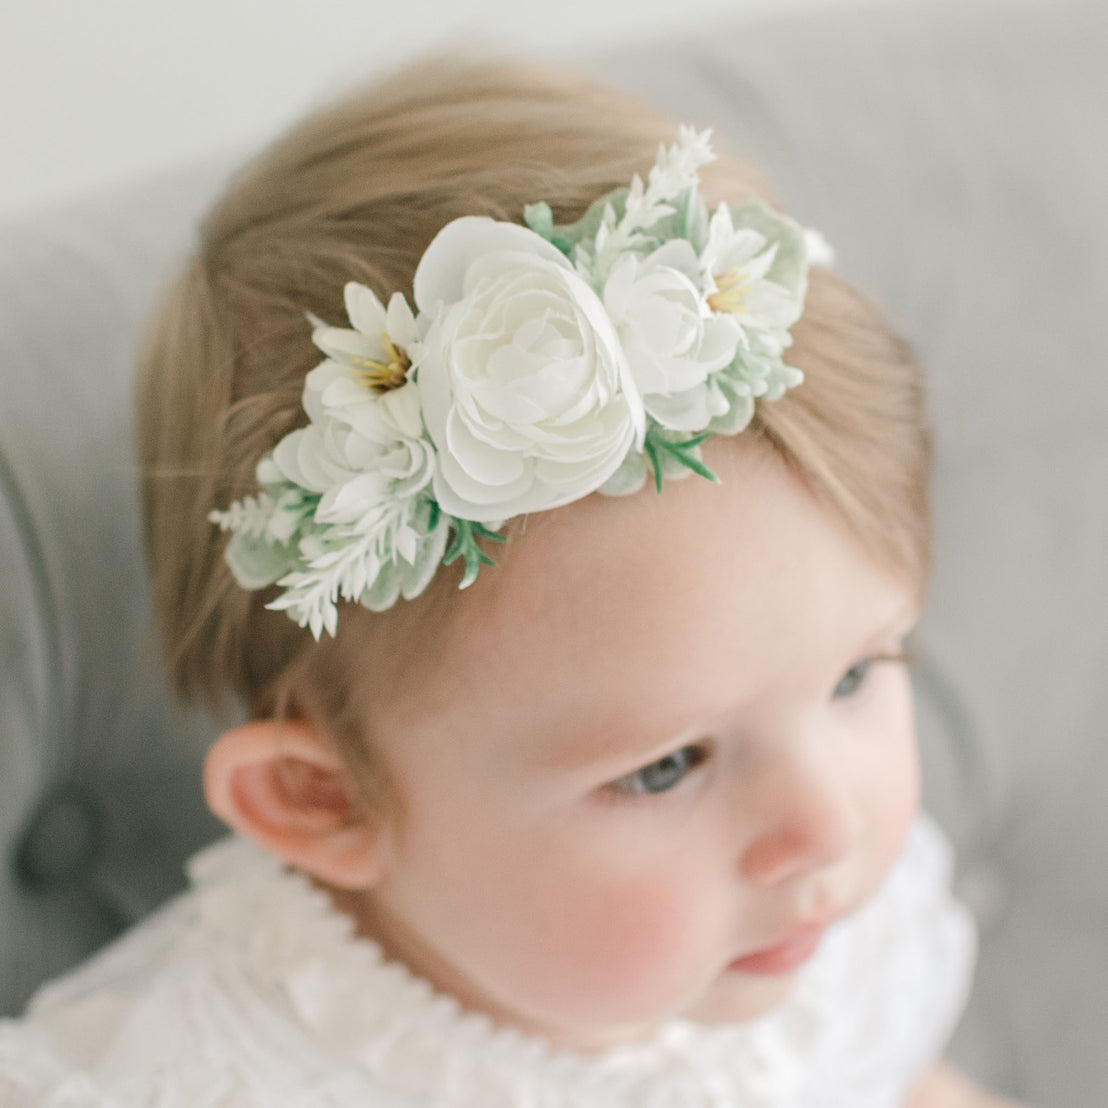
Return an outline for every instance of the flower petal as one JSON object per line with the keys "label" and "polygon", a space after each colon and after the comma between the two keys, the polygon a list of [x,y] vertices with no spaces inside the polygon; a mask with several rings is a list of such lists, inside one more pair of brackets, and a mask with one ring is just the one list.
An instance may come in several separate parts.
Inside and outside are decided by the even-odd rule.
{"label": "flower petal", "polygon": [[356,282],[348,282],[344,287],[344,301],[348,319],[355,330],[369,336],[375,336],[386,330],[386,309],[373,291],[364,285]]}
{"label": "flower petal", "polygon": [[495,221],[487,217],[462,217],[447,224],[434,238],[418,264],[413,283],[415,302],[421,312],[434,311],[437,304],[451,304],[462,297],[467,269],[475,261],[499,250],[520,250],[546,259],[562,267],[569,267],[568,261],[555,247],[530,230],[517,224]]}

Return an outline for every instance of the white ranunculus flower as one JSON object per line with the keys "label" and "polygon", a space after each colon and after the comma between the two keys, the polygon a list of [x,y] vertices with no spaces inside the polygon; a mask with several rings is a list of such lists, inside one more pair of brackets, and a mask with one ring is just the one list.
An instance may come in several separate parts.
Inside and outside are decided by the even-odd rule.
{"label": "white ranunculus flower", "polygon": [[617,335],[599,298],[556,248],[526,227],[468,216],[449,223],[432,242],[415,271],[415,303],[432,321],[419,347],[417,370],[426,427],[439,453],[433,492],[443,510],[454,517],[483,523],[559,506],[594,492],[618,468],[632,445],[641,445],[646,423],[642,405]]}
{"label": "white ranunculus flower", "polygon": [[694,432],[703,431],[715,413],[709,405],[708,376],[732,363],[740,338],[740,326],[730,314],[716,314],[709,308],[700,286],[700,265],[691,243],[673,239],[644,258],[629,253],[617,262],[604,287],[604,303],[615,325],[648,414],[667,429]]}

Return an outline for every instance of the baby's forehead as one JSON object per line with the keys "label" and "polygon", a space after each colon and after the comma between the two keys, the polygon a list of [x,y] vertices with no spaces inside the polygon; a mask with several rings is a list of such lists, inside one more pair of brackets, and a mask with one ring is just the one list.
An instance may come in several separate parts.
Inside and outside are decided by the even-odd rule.
{"label": "baby's forehead", "polygon": [[603,732],[605,720],[645,713],[661,728],[680,725],[682,711],[717,712],[740,696],[759,697],[818,671],[821,681],[909,605],[910,590],[879,570],[846,530],[774,456],[746,453],[730,461],[719,452],[713,460],[722,481],[716,486],[698,477],[624,498],[594,497],[530,518],[512,538],[505,558],[462,593],[435,592],[437,618],[425,624],[436,639],[433,652],[396,678],[394,693],[404,699],[406,721],[466,716],[465,726],[540,734],[547,723],[551,734]]}
{"label": "baby's forehead", "polygon": [[519,620],[537,620],[551,628],[583,617],[593,623],[617,600],[632,600],[631,608],[654,618],[693,592],[710,592],[716,582],[720,588],[748,562],[761,563],[770,548],[789,545],[793,531],[811,527],[809,516],[825,514],[804,485],[769,448],[730,438],[709,442],[705,456],[719,476],[718,484],[693,474],[666,480],[660,493],[651,484],[623,498],[596,494],[565,506],[518,520],[501,565],[486,574],[460,598],[463,609],[470,600],[491,634]]}

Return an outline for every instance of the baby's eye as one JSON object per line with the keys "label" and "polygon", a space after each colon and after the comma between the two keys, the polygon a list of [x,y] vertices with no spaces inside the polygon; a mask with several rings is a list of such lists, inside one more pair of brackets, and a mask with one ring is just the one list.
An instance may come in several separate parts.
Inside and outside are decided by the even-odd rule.
{"label": "baby's eye", "polygon": [[833,698],[847,698],[856,694],[865,683],[876,663],[889,663],[905,665],[910,664],[912,657],[910,650],[902,648],[891,652],[875,654],[852,665],[842,676],[833,691]]}
{"label": "baby's eye", "polygon": [[865,682],[872,666],[872,659],[866,659],[856,663],[847,670],[840,679],[832,693],[835,698],[846,698],[855,694]]}
{"label": "baby's eye", "polygon": [[674,788],[695,768],[704,760],[704,752],[700,747],[688,745],[638,770],[624,776],[611,783],[608,787],[613,792],[624,795],[641,795],[662,793]]}

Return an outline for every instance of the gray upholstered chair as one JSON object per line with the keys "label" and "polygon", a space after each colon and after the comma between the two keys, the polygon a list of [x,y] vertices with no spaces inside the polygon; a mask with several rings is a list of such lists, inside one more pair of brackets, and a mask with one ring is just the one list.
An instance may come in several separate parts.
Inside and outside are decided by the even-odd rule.
{"label": "gray upholstered chair", "polygon": [[[1108,430],[1108,204],[1108,11],[1095,0],[1029,4],[983,0],[944,8],[923,0],[692,30],[684,41],[641,45],[607,56],[596,68],[692,122],[710,122],[766,165],[793,211],[837,245],[839,269],[883,297],[931,370],[938,437],[938,567],[918,675],[929,801],[961,848],[960,887],[979,914],[984,942],[976,993],[953,1053],[985,1080],[1052,1108],[1084,1108],[1108,1102]],[[130,374],[141,321],[221,175],[221,164],[144,184],[0,229],[0,1012],[17,1010],[36,983],[77,960],[179,886],[183,857],[218,831],[199,800],[198,760],[216,722],[169,704],[148,619],[130,447]]]}

